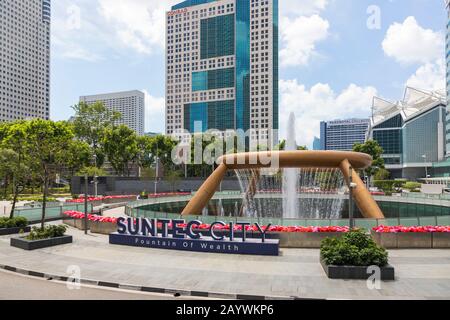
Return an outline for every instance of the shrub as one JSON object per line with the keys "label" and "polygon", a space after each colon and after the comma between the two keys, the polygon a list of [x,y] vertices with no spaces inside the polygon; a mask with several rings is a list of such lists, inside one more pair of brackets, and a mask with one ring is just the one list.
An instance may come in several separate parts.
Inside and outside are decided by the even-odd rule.
{"label": "shrub", "polygon": [[421,186],[422,186],[421,183],[412,182],[408,182],[403,185],[403,188],[409,190],[411,192],[420,192]]}
{"label": "shrub", "polygon": [[398,190],[399,189],[405,184],[406,180],[402,180],[398,179],[400,180],[375,180],[374,182],[374,186],[382,190],[386,193],[390,192],[391,193]]}
{"label": "shrub", "polygon": [[64,236],[65,232],[67,231],[67,227],[63,225],[50,225],[43,228],[33,227],[30,233],[26,238],[26,239],[31,240],[38,240],[54,238]]}
{"label": "shrub", "polygon": [[26,227],[28,224],[28,222],[26,218],[22,217],[15,217],[11,219],[9,218],[4,217],[0,218],[0,228],[17,228]]}
{"label": "shrub", "polygon": [[[41,196],[23,196],[17,198],[17,201],[28,201],[39,202],[43,202],[43,197]],[[47,202],[56,202],[56,198],[54,197],[47,197]],[[11,201],[14,199],[11,197],[8,199]]]}
{"label": "shrub", "polygon": [[358,266],[367,266],[376,265],[380,267],[387,265],[388,261],[388,254],[386,250],[378,246],[369,235],[360,230],[354,230],[345,234],[339,238],[328,238],[322,241],[321,248],[321,256],[327,265],[336,265],[341,266],[345,265]]}

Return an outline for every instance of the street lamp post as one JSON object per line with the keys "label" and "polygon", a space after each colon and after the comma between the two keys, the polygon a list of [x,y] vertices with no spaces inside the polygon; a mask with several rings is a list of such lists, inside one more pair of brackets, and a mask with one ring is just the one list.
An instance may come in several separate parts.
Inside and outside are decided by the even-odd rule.
{"label": "street lamp post", "polygon": [[85,188],[84,207],[84,211],[85,215],[84,217],[85,229],[84,227],[85,234],[87,234],[88,226],[88,174],[85,174],[84,178],[85,180]]}
{"label": "street lamp post", "polygon": [[156,197],[157,191],[157,187],[159,171],[159,159],[160,158],[156,157],[155,175],[154,188],[154,193]]}
{"label": "street lamp post", "polygon": [[[98,177],[96,173],[94,175],[94,196],[97,197],[98,195],[98,181],[97,179]],[[98,155],[94,154],[94,163],[96,169],[97,167],[97,156]]]}
{"label": "street lamp post", "polygon": [[425,154],[423,155],[422,156],[423,160],[424,158],[425,171],[426,175],[425,176],[425,181],[427,181],[428,177],[428,169],[426,161],[427,163],[427,155]]}
{"label": "street lamp post", "polygon": [[349,172],[349,226],[350,230],[353,230],[355,226],[353,212],[353,189],[356,188],[356,184],[353,181],[353,169],[350,165]]}

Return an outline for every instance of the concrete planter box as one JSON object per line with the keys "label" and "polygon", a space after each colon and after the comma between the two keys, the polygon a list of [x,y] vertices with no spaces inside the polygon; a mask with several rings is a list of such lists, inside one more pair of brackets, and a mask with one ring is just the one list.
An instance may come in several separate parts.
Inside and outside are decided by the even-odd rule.
{"label": "concrete planter box", "polygon": [[[368,266],[341,266],[327,265],[321,257],[321,264],[325,272],[330,279],[337,279],[360,280],[366,280],[373,275],[373,271],[368,273]],[[381,274],[381,280],[388,281],[395,280],[395,271],[393,267],[388,265],[380,268]]]}
{"label": "concrete planter box", "polygon": [[125,203],[129,202],[136,201],[137,197],[131,197],[127,198],[120,198],[104,199],[103,202],[105,204],[110,204]]}
{"label": "concrete planter box", "polygon": [[387,249],[429,249],[434,248],[439,249],[450,248],[450,233],[431,232],[427,233],[378,233],[372,230],[371,233],[373,238],[377,244]]}
{"label": "concrete planter box", "polygon": [[450,248],[450,233],[442,233],[435,232],[432,236],[433,244],[433,248],[440,249],[446,249]]}
{"label": "concrete planter box", "polygon": [[[85,220],[83,219],[66,219],[65,221],[64,219],[64,224],[65,224],[78,229],[81,230],[85,230]],[[88,221],[88,229],[90,228],[91,222],[92,221]]]}
{"label": "concrete planter box", "polygon": [[111,233],[117,232],[117,224],[108,222],[91,221],[90,224],[90,230],[92,233],[96,233],[101,234],[108,235]]}
{"label": "concrete planter box", "polygon": [[371,230],[371,235],[374,241],[380,246],[387,249],[397,249],[398,247],[398,238],[396,233],[378,233],[373,230]]}
{"label": "concrete planter box", "polygon": [[398,233],[397,236],[398,248],[401,249],[407,249],[426,248],[430,249],[433,247],[432,244],[432,233]]}
{"label": "concrete planter box", "polygon": [[34,250],[49,247],[66,244],[73,242],[72,236],[61,236],[63,237],[51,238],[52,239],[35,240],[31,241],[24,238],[11,238],[10,245],[24,250]]}
{"label": "concrete planter box", "polygon": [[67,218],[68,219],[64,219],[63,222],[63,223],[67,225],[75,228],[75,219]]}
{"label": "concrete planter box", "polygon": [[0,231],[0,236],[16,234],[20,233],[22,231],[26,233],[31,231],[31,227],[29,226],[25,226],[27,227],[23,227],[5,228],[1,228]]}

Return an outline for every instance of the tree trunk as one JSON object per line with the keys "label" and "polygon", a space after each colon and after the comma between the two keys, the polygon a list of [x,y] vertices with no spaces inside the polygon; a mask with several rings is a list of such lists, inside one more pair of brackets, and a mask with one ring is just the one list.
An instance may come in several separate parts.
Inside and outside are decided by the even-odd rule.
{"label": "tree trunk", "polygon": [[15,209],[19,192],[18,188],[16,184],[14,184],[13,187],[14,196],[13,197],[13,202],[10,214],[10,218],[11,220],[14,216]]}

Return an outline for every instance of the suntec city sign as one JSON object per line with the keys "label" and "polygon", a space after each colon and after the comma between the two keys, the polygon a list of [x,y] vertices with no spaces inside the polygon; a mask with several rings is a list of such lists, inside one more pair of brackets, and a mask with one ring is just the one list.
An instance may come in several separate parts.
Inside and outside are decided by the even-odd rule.
{"label": "suntec city sign", "polygon": [[[254,224],[258,230],[257,234],[250,234],[246,231],[246,227],[252,224],[248,222],[229,223],[229,230],[216,230],[215,227],[220,226],[224,227],[228,224],[219,221],[212,224],[208,230],[200,230],[201,221],[195,220],[191,221],[186,224],[185,220],[179,219],[151,219],[141,218],[137,219],[129,218],[119,218],[117,223],[118,229],[116,233],[110,234],[109,238],[110,244],[122,245],[163,249],[180,250],[202,252],[235,254],[279,256],[279,240],[270,239],[266,239],[268,227],[264,229],[257,223]],[[242,231],[233,230],[236,225],[242,227]]]}

